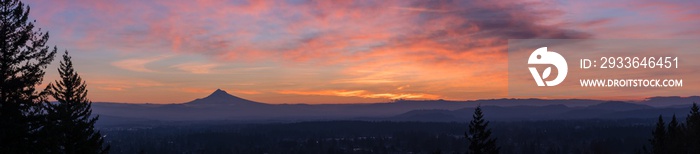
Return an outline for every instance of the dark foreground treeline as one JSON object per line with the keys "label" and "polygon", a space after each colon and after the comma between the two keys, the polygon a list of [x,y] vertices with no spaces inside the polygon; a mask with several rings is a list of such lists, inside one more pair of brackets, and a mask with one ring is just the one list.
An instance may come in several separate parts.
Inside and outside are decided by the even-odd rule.
{"label": "dark foreground treeline", "polygon": [[[467,123],[411,122],[377,122],[355,121],[326,121],[322,122],[310,122],[267,124],[224,124],[206,123],[170,125],[149,128],[129,129],[120,129],[116,128],[102,129],[107,136],[106,141],[112,146],[111,153],[276,153],[438,153],[465,153],[468,149],[468,142],[464,135],[467,128]],[[642,145],[648,145],[655,119],[632,119],[628,120],[594,120],[491,122],[489,126],[492,130],[492,137],[496,137],[501,153],[635,153],[642,150]]]}
{"label": "dark foreground treeline", "polygon": [[[92,116],[91,102],[87,96],[87,88],[85,83],[73,67],[68,51],[62,56],[58,70],[60,78],[49,83],[45,88],[39,87],[43,82],[46,68],[52,63],[58,47],[51,48],[47,45],[49,34],[34,26],[35,20],[30,20],[29,16],[30,8],[18,0],[0,0],[0,153],[6,154],[61,153],[71,154],[84,153],[106,153],[110,150],[108,145],[103,145],[103,136],[93,127],[98,118]],[[57,102],[49,102],[50,98]]]}

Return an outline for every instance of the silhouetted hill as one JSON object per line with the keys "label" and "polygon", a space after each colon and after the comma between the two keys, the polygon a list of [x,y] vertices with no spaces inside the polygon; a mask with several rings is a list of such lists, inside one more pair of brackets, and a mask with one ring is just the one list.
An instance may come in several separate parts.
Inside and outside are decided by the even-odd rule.
{"label": "silhouetted hill", "polygon": [[437,122],[452,121],[461,121],[465,119],[461,118],[458,118],[459,115],[455,115],[455,112],[454,112],[447,110],[413,110],[415,111],[410,111],[387,119],[385,120],[400,121],[433,121]]}
{"label": "silhouetted hill", "polygon": [[605,102],[601,100],[581,99],[538,99],[534,98],[524,99],[502,98],[500,99],[485,99],[479,100],[459,101],[437,100],[401,100],[394,102],[397,103],[407,104],[416,103],[437,103],[450,102],[467,103],[487,105],[496,106],[521,106],[525,105],[530,106],[536,106],[559,105],[563,105],[572,107],[583,106],[587,106],[597,104]]}
{"label": "silhouetted hill", "polygon": [[691,104],[694,102],[700,103],[700,96],[691,96],[687,97],[673,96],[660,96],[658,97],[652,97],[645,99],[645,100],[641,102],[650,106],[659,107],[671,106],[686,105]]}
{"label": "silhouetted hill", "polygon": [[[665,117],[669,117],[675,114],[678,116],[684,116],[689,111],[689,107],[675,108],[671,107],[655,108],[644,104],[623,102],[619,101],[610,101],[583,107],[571,107],[563,105],[531,106],[482,106],[486,119],[500,121],[540,120],[560,120],[583,119],[652,119],[662,115]],[[455,110],[420,110],[410,111],[391,118],[389,120],[404,121],[463,121],[468,120],[473,113],[474,106]]]}
{"label": "silhouetted hill", "polygon": [[649,109],[654,107],[652,107],[647,105],[636,103],[631,103],[619,101],[610,101],[608,102],[601,103],[599,104],[593,105],[586,107],[589,109],[607,110],[618,111],[637,110],[644,109]]}

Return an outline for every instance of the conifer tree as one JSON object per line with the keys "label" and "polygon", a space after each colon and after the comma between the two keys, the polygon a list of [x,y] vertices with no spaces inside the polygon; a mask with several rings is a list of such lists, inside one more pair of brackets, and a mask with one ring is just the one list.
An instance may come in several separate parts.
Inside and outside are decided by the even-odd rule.
{"label": "conifer tree", "polygon": [[666,140],[667,138],[666,133],[665,124],[661,115],[659,115],[655,130],[652,131],[652,135],[653,137],[654,138],[650,139],[651,145],[651,152],[657,154],[661,154],[666,152]]}
{"label": "conifer tree", "polygon": [[645,147],[644,150],[648,153],[700,153],[700,141],[698,132],[700,132],[698,127],[700,127],[700,112],[699,114],[700,107],[694,103],[689,114],[686,119],[686,123],[684,124],[679,122],[674,114],[667,127],[665,125],[661,115],[659,117],[656,127],[652,132],[652,138],[650,141],[652,149],[649,152]]}
{"label": "conifer tree", "polygon": [[690,112],[686,118],[686,123],[684,131],[685,131],[685,135],[682,142],[685,143],[685,147],[689,148],[687,152],[692,153],[700,153],[700,107],[694,102],[691,108]]}
{"label": "conifer tree", "polygon": [[698,129],[700,129],[700,107],[694,102],[691,108],[691,110],[689,114],[686,119],[686,123],[688,127],[692,127]]}
{"label": "conifer tree", "polygon": [[682,128],[683,126],[678,121],[675,114],[674,113],[671,120],[668,125],[667,130],[666,136],[667,136],[666,148],[668,153],[680,153],[681,151],[685,151],[684,148],[682,138],[683,140],[683,135],[684,133]]}
{"label": "conifer tree", "polygon": [[0,0],[0,153],[40,153],[43,147],[35,146],[39,140],[38,133],[42,126],[40,123],[43,118],[41,107],[42,102],[46,101],[45,95],[36,91],[36,86],[41,84],[45,73],[44,70],[53,60],[56,50],[55,46],[52,51],[46,44],[50,35],[34,27],[34,21],[29,21],[28,16],[30,11],[30,7],[25,5],[18,0]]}
{"label": "conifer tree", "polygon": [[48,152],[69,153],[107,153],[109,146],[103,148],[103,138],[100,132],[95,130],[94,125],[100,116],[91,117],[92,112],[91,107],[92,102],[88,100],[87,95],[88,91],[85,83],[74,69],[70,57],[66,51],[60,64],[59,72],[61,79],[49,84],[46,91],[57,100],[57,103],[51,103],[47,104],[47,122],[46,127],[47,131],[51,137],[47,139],[48,144],[54,147]]}
{"label": "conifer tree", "polygon": [[473,119],[469,122],[469,131],[465,135],[469,143],[468,154],[490,154],[499,153],[500,147],[497,147],[495,138],[491,138],[491,131],[488,127],[489,122],[484,120],[484,116],[481,110],[480,106],[477,106],[473,115]]}

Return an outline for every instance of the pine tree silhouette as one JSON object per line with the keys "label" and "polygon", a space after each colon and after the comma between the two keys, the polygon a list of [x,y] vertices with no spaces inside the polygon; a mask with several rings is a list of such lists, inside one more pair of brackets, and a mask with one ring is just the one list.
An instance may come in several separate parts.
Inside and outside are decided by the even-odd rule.
{"label": "pine tree silhouette", "polygon": [[700,107],[694,102],[691,108],[690,112],[686,118],[685,135],[682,142],[685,143],[685,147],[689,148],[688,149],[687,153],[700,153]]}
{"label": "pine tree silhouette", "polygon": [[683,127],[681,123],[680,125],[674,113],[671,120],[668,125],[667,130],[666,136],[667,136],[666,142],[667,148],[664,148],[668,150],[667,153],[679,153],[682,151],[686,151],[682,148],[684,148],[682,138],[683,140]]}
{"label": "pine tree silhouette", "polygon": [[686,119],[686,124],[679,123],[674,113],[673,117],[666,128],[662,116],[660,115],[655,129],[652,132],[652,139],[649,140],[651,144],[651,151],[649,151],[644,147],[644,151],[648,153],[655,153],[659,154],[670,153],[700,153],[700,140],[699,136],[700,118],[700,107],[694,102],[689,114]]}
{"label": "pine tree silhouette", "polygon": [[469,143],[468,154],[490,154],[499,153],[500,147],[497,147],[495,138],[491,138],[491,131],[488,127],[489,122],[485,121],[483,117],[484,116],[481,110],[480,106],[477,106],[473,115],[473,119],[469,122],[469,132],[464,134]]}
{"label": "pine tree silhouette", "polygon": [[92,102],[87,99],[87,89],[85,83],[74,69],[70,57],[66,51],[60,64],[59,72],[61,79],[48,85],[47,92],[56,99],[59,103],[51,103],[47,104],[47,122],[45,126],[51,137],[47,140],[53,148],[48,152],[71,153],[107,153],[109,146],[103,148],[103,138],[100,132],[95,130],[94,125],[100,116],[91,117],[92,112],[91,107]]}
{"label": "pine tree silhouette", "polygon": [[666,152],[666,138],[667,140],[666,133],[665,124],[661,115],[659,115],[655,130],[652,131],[652,135],[653,137],[654,138],[650,139],[651,145],[651,152],[656,154],[660,154]]}
{"label": "pine tree silhouette", "polygon": [[28,21],[28,17],[30,10],[29,6],[26,6],[18,0],[2,0],[0,3],[0,153],[41,153],[43,147],[35,146],[39,140],[38,133],[42,125],[39,123],[43,118],[43,112],[40,105],[42,102],[46,102],[46,96],[35,91],[37,85],[41,84],[45,73],[44,70],[52,61],[56,52],[56,47],[52,51],[46,44],[49,37],[48,32],[41,32],[41,29],[34,30],[34,21]]}

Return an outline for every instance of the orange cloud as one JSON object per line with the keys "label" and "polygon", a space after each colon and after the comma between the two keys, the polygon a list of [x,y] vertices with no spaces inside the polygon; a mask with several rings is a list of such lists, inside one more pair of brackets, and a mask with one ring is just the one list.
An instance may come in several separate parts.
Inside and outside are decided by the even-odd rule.
{"label": "orange cloud", "polygon": [[372,93],[368,91],[364,90],[331,90],[309,91],[284,90],[276,92],[280,94],[303,95],[309,95],[330,96],[351,97],[374,98],[398,99],[417,99],[415,98],[424,99],[435,99],[440,98],[440,96],[431,94],[415,93]]}
{"label": "orange cloud", "polygon": [[121,91],[128,90],[132,88],[144,88],[151,87],[164,86],[165,84],[155,81],[139,79],[92,79],[86,82],[91,86],[89,87],[95,87],[99,89],[113,91]]}
{"label": "orange cloud", "polygon": [[234,94],[241,94],[254,95],[260,94],[264,93],[259,91],[253,90],[232,90],[231,93]]}
{"label": "orange cloud", "polygon": [[212,89],[202,88],[196,88],[186,87],[182,87],[184,88],[179,88],[177,89],[183,92],[192,93],[202,93],[206,94],[207,93],[211,93],[212,91]]}
{"label": "orange cloud", "polygon": [[184,63],[172,66],[176,68],[190,73],[197,74],[208,74],[213,72],[212,69],[217,68],[215,67],[220,66],[219,64],[209,63],[197,63],[193,62],[191,63]]}
{"label": "orange cloud", "polygon": [[[186,87],[184,88],[179,88],[177,89],[183,92],[192,93],[208,94],[214,91],[210,88],[198,88]],[[235,90],[229,90],[229,91],[232,95],[241,94],[251,95],[262,94],[262,92],[254,90],[239,90],[233,89]]]}
{"label": "orange cloud", "polygon": [[410,87],[410,85],[406,85],[404,86],[400,86],[395,89],[399,90],[403,90]]}
{"label": "orange cloud", "polygon": [[123,69],[138,72],[149,72],[147,73],[157,72],[157,71],[147,68],[146,65],[150,63],[172,57],[171,55],[165,55],[161,56],[144,58],[136,58],[120,60],[115,62],[111,63],[113,67],[114,66]]}

